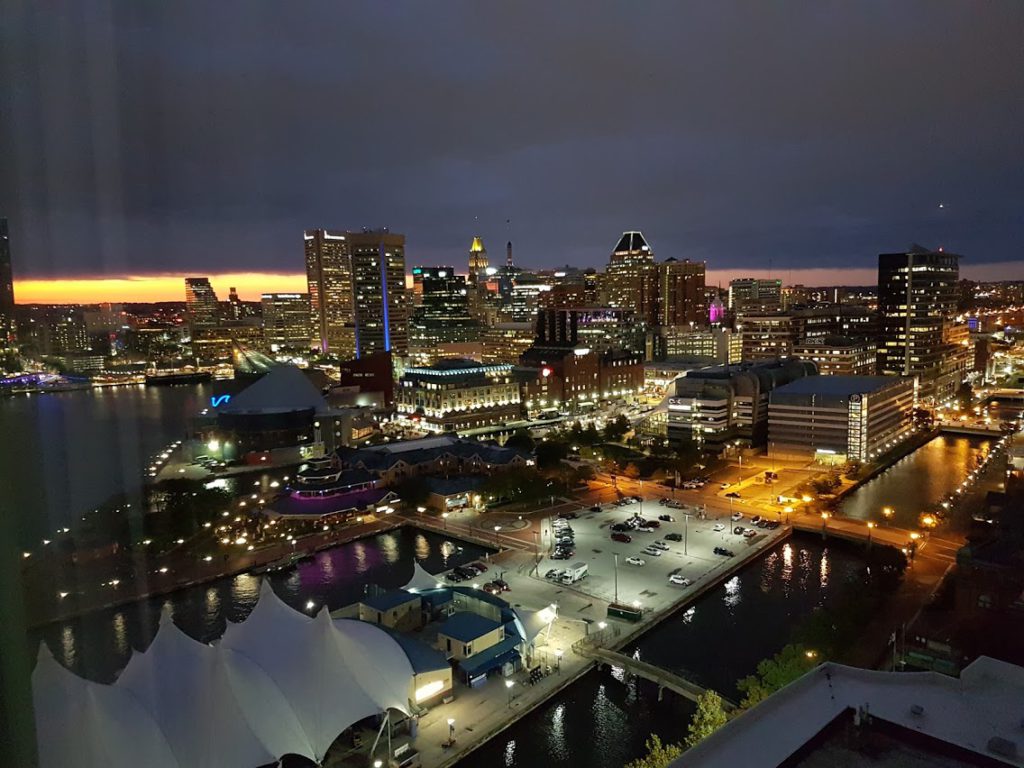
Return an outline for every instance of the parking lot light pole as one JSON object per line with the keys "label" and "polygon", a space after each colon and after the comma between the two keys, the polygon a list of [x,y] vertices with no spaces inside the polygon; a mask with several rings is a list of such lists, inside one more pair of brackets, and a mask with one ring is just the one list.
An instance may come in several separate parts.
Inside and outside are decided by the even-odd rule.
{"label": "parking lot light pole", "polygon": [[614,560],[614,603],[618,606],[618,557],[617,553],[613,554]]}
{"label": "parking lot light pole", "polygon": [[688,513],[684,513],[684,555],[688,555],[688,523],[689,515]]}

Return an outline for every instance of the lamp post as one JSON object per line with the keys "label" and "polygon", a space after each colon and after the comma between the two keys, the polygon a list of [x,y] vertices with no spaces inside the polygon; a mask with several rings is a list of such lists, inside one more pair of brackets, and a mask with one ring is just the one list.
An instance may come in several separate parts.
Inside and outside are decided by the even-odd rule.
{"label": "lamp post", "polygon": [[499,537],[499,533],[501,529],[501,525],[494,525],[495,539],[495,547],[500,551]]}
{"label": "lamp post", "polygon": [[508,703],[507,705],[510,710],[511,707],[513,697],[512,690],[515,684],[514,680],[505,680],[505,685],[508,691]]}
{"label": "lamp post", "polygon": [[614,561],[614,602],[617,606],[618,602],[618,557],[617,553],[613,553]]}
{"label": "lamp post", "polygon": [[555,650],[557,672],[560,674],[560,667],[561,659],[563,654],[563,650],[559,648]]}
{"label": "lamp post", "polygon": [[455,720],[451,718],[447,718],[447,723],[449,731],[449,739],[448,743],[450,747],[450,745],[454,744]]}
{"label": "lamp post", "polygon": [[821,512],[822,524],[822,536],[825,540],[827,533],[827,521],[829,517],[829,512]]}
{"label": "lamp post", "polygon": [[447,531],[447,520],[449,516],[449,512],[446,511],[442,513],[442,517],[444,526],[444,530]]}
{"label": "lamp post", "polygon": [[889,506],[882,507],[882,515],[885,520],[887,525],[891,525],[891,520],[894,515],[895,511],[893,507]]}
{"label": "lamp post", "polygon": [[868,533],[867,536],[867,540],[868,548],[870,549],[872,542],[872,530],[875,526],[875,523],[872,521],[868,521],[866,524]]}
{"label": "lamp post", "polygon": [[684,555],[688,555],[688,523],[689,515],[688,513],[684,513]]}

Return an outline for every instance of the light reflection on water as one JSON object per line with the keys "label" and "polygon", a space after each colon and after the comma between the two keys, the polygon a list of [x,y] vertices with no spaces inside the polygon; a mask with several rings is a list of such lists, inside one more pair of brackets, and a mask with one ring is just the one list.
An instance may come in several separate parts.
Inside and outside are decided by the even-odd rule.
{"label": "light reflection on water", "polygon": [[[754,671],[758,662],[790,642],[793,629],[818,606],[827,603],[846,582],[862,580],[864,567],[857,550],[833,544],[826,550],[819,538],[811,536],[785,542],[680,613],[680,621],[666,620],[622,652],[681,674],[734,700],[737,696],[735,681]],[[623,669],[612,666],[600,672],[593,672],[523,718],[455,768],[500,765],[510,768],[552,768],[570,763],[596,768],[619,768],[645,753],[644,743],[653,732],[665,741],[676,742],[683,737],[694,705],[668,692],[659,703],[656,686],[624,673]]]}
{"label": "light reflection on water", "polygon": [[[313,561],[304,561],[290,571],[264,577],[246,573],[114,609],[96,612],[68,622],[50,624],[34,633],[33,639],[41,638],[69,668],[91,679],[109,682],[128,659],[132,649],[143,650],[148,647],[157,628],[161,612],[166,611],[186,634],[202,642],[211,642],[223,632],[226,620],[242,622],[255,604],[264,578],[268,578],[279,598],[301,611],[309,599],[333,611],[362,597],[366,584],[375,583],[388,589],[404,585],[411,576],[415,559],[431,574],[447,569],[441,553],[444,536],[405,528],[317,553]],[[482,558],[486,549],[463,543],[463,551],[450,553],[450,564],[458,565]]]}

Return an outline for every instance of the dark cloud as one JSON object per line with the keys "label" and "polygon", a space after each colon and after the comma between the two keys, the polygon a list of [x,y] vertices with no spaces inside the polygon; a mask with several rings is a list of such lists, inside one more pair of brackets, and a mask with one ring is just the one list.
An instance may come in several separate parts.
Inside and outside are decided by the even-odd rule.
{"label": "dark cloud", "polygon": [[29,2],[10,2],[0,25],[4,88],[0,214],[11,217],[18,273],[36,276],[158,270],[301,269],[301,228],[308,226],[352,227],[386,225],[407,234],[410,261],[461,263],[471,234],[480,231],[499,252],[511,217],[519,258],[528,265],[601,264],[622,228],[643,228],[659,254],[705,258],[718,268],[870,265],[876,253],[918,241],[944,245],[980,262],[1021,260],[1024,198],[1024,4],[948,2],[482,3]]}

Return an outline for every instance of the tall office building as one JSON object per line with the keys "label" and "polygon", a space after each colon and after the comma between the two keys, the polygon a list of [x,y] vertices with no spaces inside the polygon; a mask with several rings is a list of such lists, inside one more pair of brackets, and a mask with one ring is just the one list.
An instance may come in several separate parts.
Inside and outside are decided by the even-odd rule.
{"label": "tall office building", "polygon": [[220,313],[218,298],[207,277],[191,277],[185,279],[186,308],[187,318],[191,330],[199,327],[210,327],[218,324]]}
{"label": "tall office building", "polygon": [[17,342],[16,333],[15,304],[13,286],[13,278],[7,219],[0,217],[0,352],[7,349],[15,348]]}
{"label": "tall office building", "polygon": [[605,275],[605,287],[608,305],[617,308],[626,308],[634,310],[642,321],[651,323],[655,321],[656,302],[656,269],[653,252],[640,231],[629,231],[623,233],[612,254]]}
{"label": "tall office building", "polygon": [[413,269],[414,277],[418,278],[421,288],[420,304],[413,313],[409,325],[411,347],[421,348],[432,348],[442,344],[457,343],[475,340],[479,335],[479,326],[470,316],[467,284],[464,278],[456,273],[452,266],[435,267],[417,267]]}
{"label": "tall office building", "polygon": [[489,266],[489,262],[486,249],[480,236],[474,236],[470,247],[468,265],[468,270],[469,282],[474,285],[478,283],[486,280],[486,273]]}
{"label": "tall office building", "polygon": [[672,257],[657,265],[658,293],[658,323],[664,326],[691,325],[705,325],[707,321],[707,305],[705,299],[705,287],[706,267],[704,262],[679,261]]}
{"label": "tall office building", "polygon": [[342,359],[358,358],[375,352],[392,351],[399,356],[408,352],[407,328],[408,308],[405,284],[404,235],[391,233],[385,229],[344,232],[317,229],[304,232],[305,255],[311,314],[317,345],[322,352]]}
{"label": "tall office building", "polygon": [[919,397],[943,401],[952,396],[963,381],[963,359],[966,348],[956,326],[958,267],[959,256],[941,251],[932,251],[914,244],[908,252],[879,254],[878,280],[879,337],[877,355],[879,374],[911,376],[918,378]]}
{"label": "tall office building", "polygon": [[742,278],[730,281],[728,297],[729,308],[733,313],[778,311],[781,307],[782,291],[782,281],[774,279]]}
{"label": "tall office building", "polygon": [[308,293],[264,293],[261,297],[264,341],[265,347],[272,352],[286,351],[307,353],[311,348],[311,337],[310,299]]}

